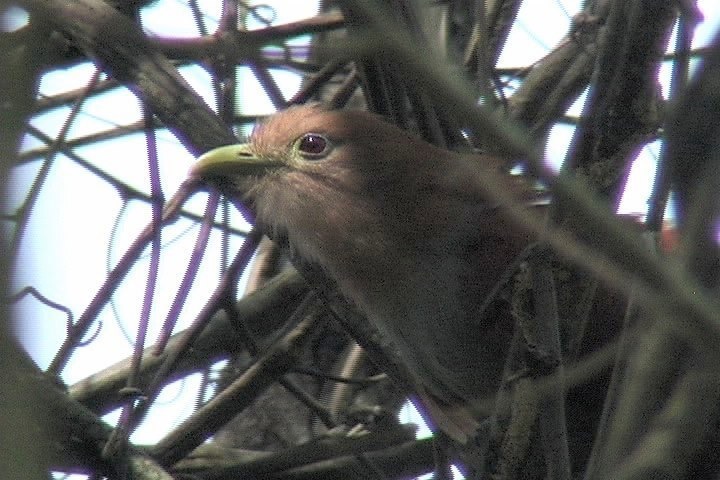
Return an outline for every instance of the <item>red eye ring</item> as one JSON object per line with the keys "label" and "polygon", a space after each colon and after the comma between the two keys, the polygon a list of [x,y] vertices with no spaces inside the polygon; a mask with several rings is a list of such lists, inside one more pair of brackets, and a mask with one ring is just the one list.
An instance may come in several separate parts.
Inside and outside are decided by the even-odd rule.
{"label": "red eye ring", "polygon": [[322,135],[314,133],[306,133],[297,140],[297,149],[303,157],[311,159],[316,159],[325,155],[329,150],[330,142]]}

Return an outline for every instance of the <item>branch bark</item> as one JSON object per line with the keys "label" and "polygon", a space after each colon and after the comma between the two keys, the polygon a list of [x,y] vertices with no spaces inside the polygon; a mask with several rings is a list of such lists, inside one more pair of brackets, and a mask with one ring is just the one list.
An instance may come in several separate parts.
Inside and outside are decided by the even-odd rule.
{"label": "branch bark", "polygon": [[94,59],[107,72],[136,93],[176,136],[181,143],[193,154],[197,155],[215,147],[235,142],[235,137],[183,78],[172,64],[149,40],[135,23],[102,0],[79,0],[68,3],[57,0],[26,0],[22,2],[36,18],[65,35],[90,58]]}

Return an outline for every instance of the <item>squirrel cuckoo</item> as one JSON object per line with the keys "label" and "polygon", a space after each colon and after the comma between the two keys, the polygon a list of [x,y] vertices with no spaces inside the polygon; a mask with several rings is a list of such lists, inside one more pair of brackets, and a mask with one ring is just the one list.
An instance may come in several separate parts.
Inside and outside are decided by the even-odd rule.
{"label": "squirrel cuckoo", "polygon": [[[226,195],[244,203],[253,212],[259,229],[288,248],[293,258],[320,268],[393,346],[437,425],[456,440],[464,441],[477,424],[463,415],[447,413],[457,407],[494,393],[498,387],[513,326],[484,314],[484,305],[500,278],[535,237],[502,215],[504,210],[488,195],[481,178],[489,172],[500,174],[503,162],[491,156],[459,154],[436,147],[370,113],[359,111],[333,111],[319,105],[293,107],[272,116],[255,128],[248,144],[223,146],[202,155],[189,173],[220,189]],[[539,195],[531,183],[518,176],[502,174],[503,186],[520,202],[533,202]]]}

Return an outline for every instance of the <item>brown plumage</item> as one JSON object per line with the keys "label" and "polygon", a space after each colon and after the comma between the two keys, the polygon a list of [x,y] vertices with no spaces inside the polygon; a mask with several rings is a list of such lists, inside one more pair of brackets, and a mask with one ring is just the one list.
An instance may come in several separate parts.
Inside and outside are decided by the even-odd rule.
{"label": "brown plumage", "polygon": [[[222,147],[203,156],[191,172],[245,203],[254,213],[259,226],[271,237],[287,245],[295,257],[323,269],[337,284],[343,295],[356,305],[387,339],[394,345],[422,395],[436,397],[440,406],[460,404],[494,393],[498,385],[512,326],[481,313],[486,299],[515,258],[532,240],[531,236],[506,219],[483,187],[483,175],[501,170],[501,161],[488,156],[466,156],[439,149],[365,111],[330,111],[320,106],[293,107],[273,116],[256,128],[248,145]],[[533,200],[537,195],[532,186],[516,176],[503,175],[505,186],[520,201]],[[429,406],[437,417],[437,407]]]}

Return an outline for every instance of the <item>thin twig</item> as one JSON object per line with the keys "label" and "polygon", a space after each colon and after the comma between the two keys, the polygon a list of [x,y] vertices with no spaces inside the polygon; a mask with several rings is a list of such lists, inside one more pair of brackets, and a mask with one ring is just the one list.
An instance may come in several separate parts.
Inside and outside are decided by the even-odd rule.
{"label": "thin twig", "polygon": [[178,190],[174,197],[167,204],[160,223],[157,225],[151,221],[131,245],[96,292],[92,300],[81,315],[69,333],[47,369],[49,373],[57,374],[63,369],[78,341],[82,338],[89,327],[95,320],[98,314],[109,300],[112,293],[127,274],[149,242],[155,237],[155,229],[175,220],[180,207],[185,200],[194,193],[196,186],[195,181],[186,181]]}
{"label": "thin twig", "polygon": [[215,432],[234,415],[249,405],[258,395],[281,375],[288,370],[296,360],[296,353],[304,344],[316,324],[326,314],[322,309],[310,308],[317,304],[317,298],[311,294],[302,302],[289,322],[295,327],[280,339],[256,362],[228,387],[217,395],[182,424],[159,441],[152,448],[153,457],[159,459],[160,463],[166,465],[175,463]]}

